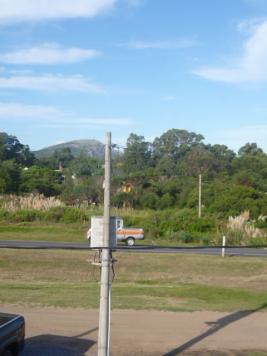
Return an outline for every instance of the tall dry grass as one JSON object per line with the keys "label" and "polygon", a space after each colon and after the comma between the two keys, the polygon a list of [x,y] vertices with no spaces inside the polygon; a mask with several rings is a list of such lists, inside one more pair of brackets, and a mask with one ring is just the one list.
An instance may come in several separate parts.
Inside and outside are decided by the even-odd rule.
{"label": "tall dry grass", "polygon": [[[255,228],[254,222],[250,220],[250,212],[248,211],[244,211],[238,216],[234,217],[230,216],[228,220],[227,227],[226,225],[228,234],[236,235],[239,239],[257,238],[261,238],[266,235],[264,231],[256,227]],[[261,219],[266,218],[261,216],[257,219]]]}
{"label": "tall dry grass", "polygon": [[26,196],[8,195],[0,195],[0,208],[7,211],[30,210],[39,210],[46,211],[52,208],[56,207],[65,206],[65,204],[58,199],[54,197],[46,197],[42,195],[38,194],[30,194]]}

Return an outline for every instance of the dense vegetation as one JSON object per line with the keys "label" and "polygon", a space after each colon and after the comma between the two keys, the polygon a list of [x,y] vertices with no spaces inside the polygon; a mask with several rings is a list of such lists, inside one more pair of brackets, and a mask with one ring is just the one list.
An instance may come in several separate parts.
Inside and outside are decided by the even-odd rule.
{"label": "dense vegetation", "polygon": [[[115,147],[113,148],[112,175],[112,205],[117,208],[133,208],[137,210],[149,210],[149,228],[159,237],[171,238],[179,233],[186,241],[188,232],[193,234],[213,232],[224,227],[222,223],[230,216],[236,216],[245,211],[251,212],[246,221],[254,221],[255,225],[264,230],[267,226],[266,218],[267,212],[267,155],[254,143],[247,143],[236,153],[224,145],[205,145],[203,136],[186,130],[170,129],[152,142],[148,142],[141,136],[131,133],[123,152]],[[55,196],[70,206],[100,206],[103,198],[103,162],[99,159],[82,154],[75,158],[67,147],[56,151],[49,157],[38,159],[30,152],[29,147],[20,143],[18,139],[5,133],[0,133],[0,194],[20,194],[38,193],[48,197]],[[198,191],[198,176],[202,174],[202,208],[202,219],[197,219]],[[142,221],[140,213],[136,221],[133,214],[126,214],[129,224],[141,223],[145,226],[148,222]]]}

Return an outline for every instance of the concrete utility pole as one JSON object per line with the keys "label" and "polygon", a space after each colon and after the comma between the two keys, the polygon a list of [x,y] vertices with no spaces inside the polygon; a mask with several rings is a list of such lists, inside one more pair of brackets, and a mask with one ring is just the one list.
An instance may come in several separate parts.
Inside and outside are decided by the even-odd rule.
{"label": "concrete utility pole", "polygon": [[105,168],[104,191],[104,225],[103,229],[104,239],[104,243],[101,256],[101,281],[100,296],[99,323],[98,346],[98,356],[108,356],[109,352],[109,302],[110,304],[109,298],[110,282],[109,278],[110,272],[110,249],[109,251],[110,243],[110,231],[109,227],[110,223],[110,182],[111,160],[111,132],[106,133],[105,152]]}
{"label": "concrete utility pole", "polygon": [[198,217],[201,218],[202,212],[202,176],[203,175],[199,174],[199,192],[198,207]]}

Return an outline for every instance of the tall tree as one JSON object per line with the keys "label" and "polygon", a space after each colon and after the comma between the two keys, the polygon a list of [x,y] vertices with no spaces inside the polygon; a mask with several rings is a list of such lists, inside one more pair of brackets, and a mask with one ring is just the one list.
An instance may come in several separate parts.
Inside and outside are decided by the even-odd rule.
{"label": "tall tree", "polygon": [[191,146],[199,144],[205,139],[202,135],[193,132],[189,132],[185,130],[175,129],[171,129],[166,132],[158,138],[154,139],[153,145],[155,156],[158,158],[164,156],[166,156],[176,160],[184,156]]}
{"label": "tall tree", "polygon": [[151,146],[149,142],[146,142],[144,136],[139,136],[133,133],[131,133],[127,141],[126,148],[124,152],[124,168],[127,173],[135,173],[147,169],[151,164]]}
{"label": "tall tree", "polygon": [[263,150],[262,149],[258,147],[256,143],[246,143],[245,145],[240,148],[238,152],[239,156],[248,155],[254,155],[263,154]]}
{"label": "tall tree", "polygon": [[211,152],[206,149],[204,145],[197,145],[199,146],[192,147],[188,152],[184,158],[181,165],[183,167],[182,171],[186,174],[192,176],[197,176],[200,174],[208,173],[213,168],[214,162],[214,156]]}
{"label": "tall tree", "polygon": [[1,132],[0,135],[0,160],[4,161],[5,160],[15,160],[17,164],[18,163],[23,165],[24,166],[29,166],[33,164],[35,158],[33,154],[33,153],[30,152],[29,146],[25,145],[22,144],[17,138],[17,137],[9,135],[5,132]]}

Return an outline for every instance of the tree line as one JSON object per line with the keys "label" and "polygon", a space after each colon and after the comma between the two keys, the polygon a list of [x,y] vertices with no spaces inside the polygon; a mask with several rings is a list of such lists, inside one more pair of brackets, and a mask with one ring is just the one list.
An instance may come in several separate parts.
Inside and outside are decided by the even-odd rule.
{"label": "tree line", "polygon": [[[241,147],[237,153],[225,146],[217,144],[213,145],[204,143],[204,137],[200,134],[178,129],[170,129],[152,142],[146,141],[144,137],[133,133],[129,135],[124,151],[113,148],[112,171],[112,205],[118,207],[126,207],[138,209],[152,209],[157,210],[191,208],[196,209],[198,202],[198,175],[202,174],[203,188],[203,212],[215,214],[219,217],[225,217],[231,215],[236,215],[245,210],[249,210],[252,216],[267,215],[267,154],[254,143],[248,143]],[[97,205],[102,203],[103,197],[103,160],[88,156],[82,153],[76,158],[68,148],[53,152],[52,156],[38,160],[26,145],[22,144],[15,136],[11,136],[6,133],[0,133],[0,194],[20,194],[36,192],[48,196],[58,196],[70,205],[79,205],[85,203]]]}

